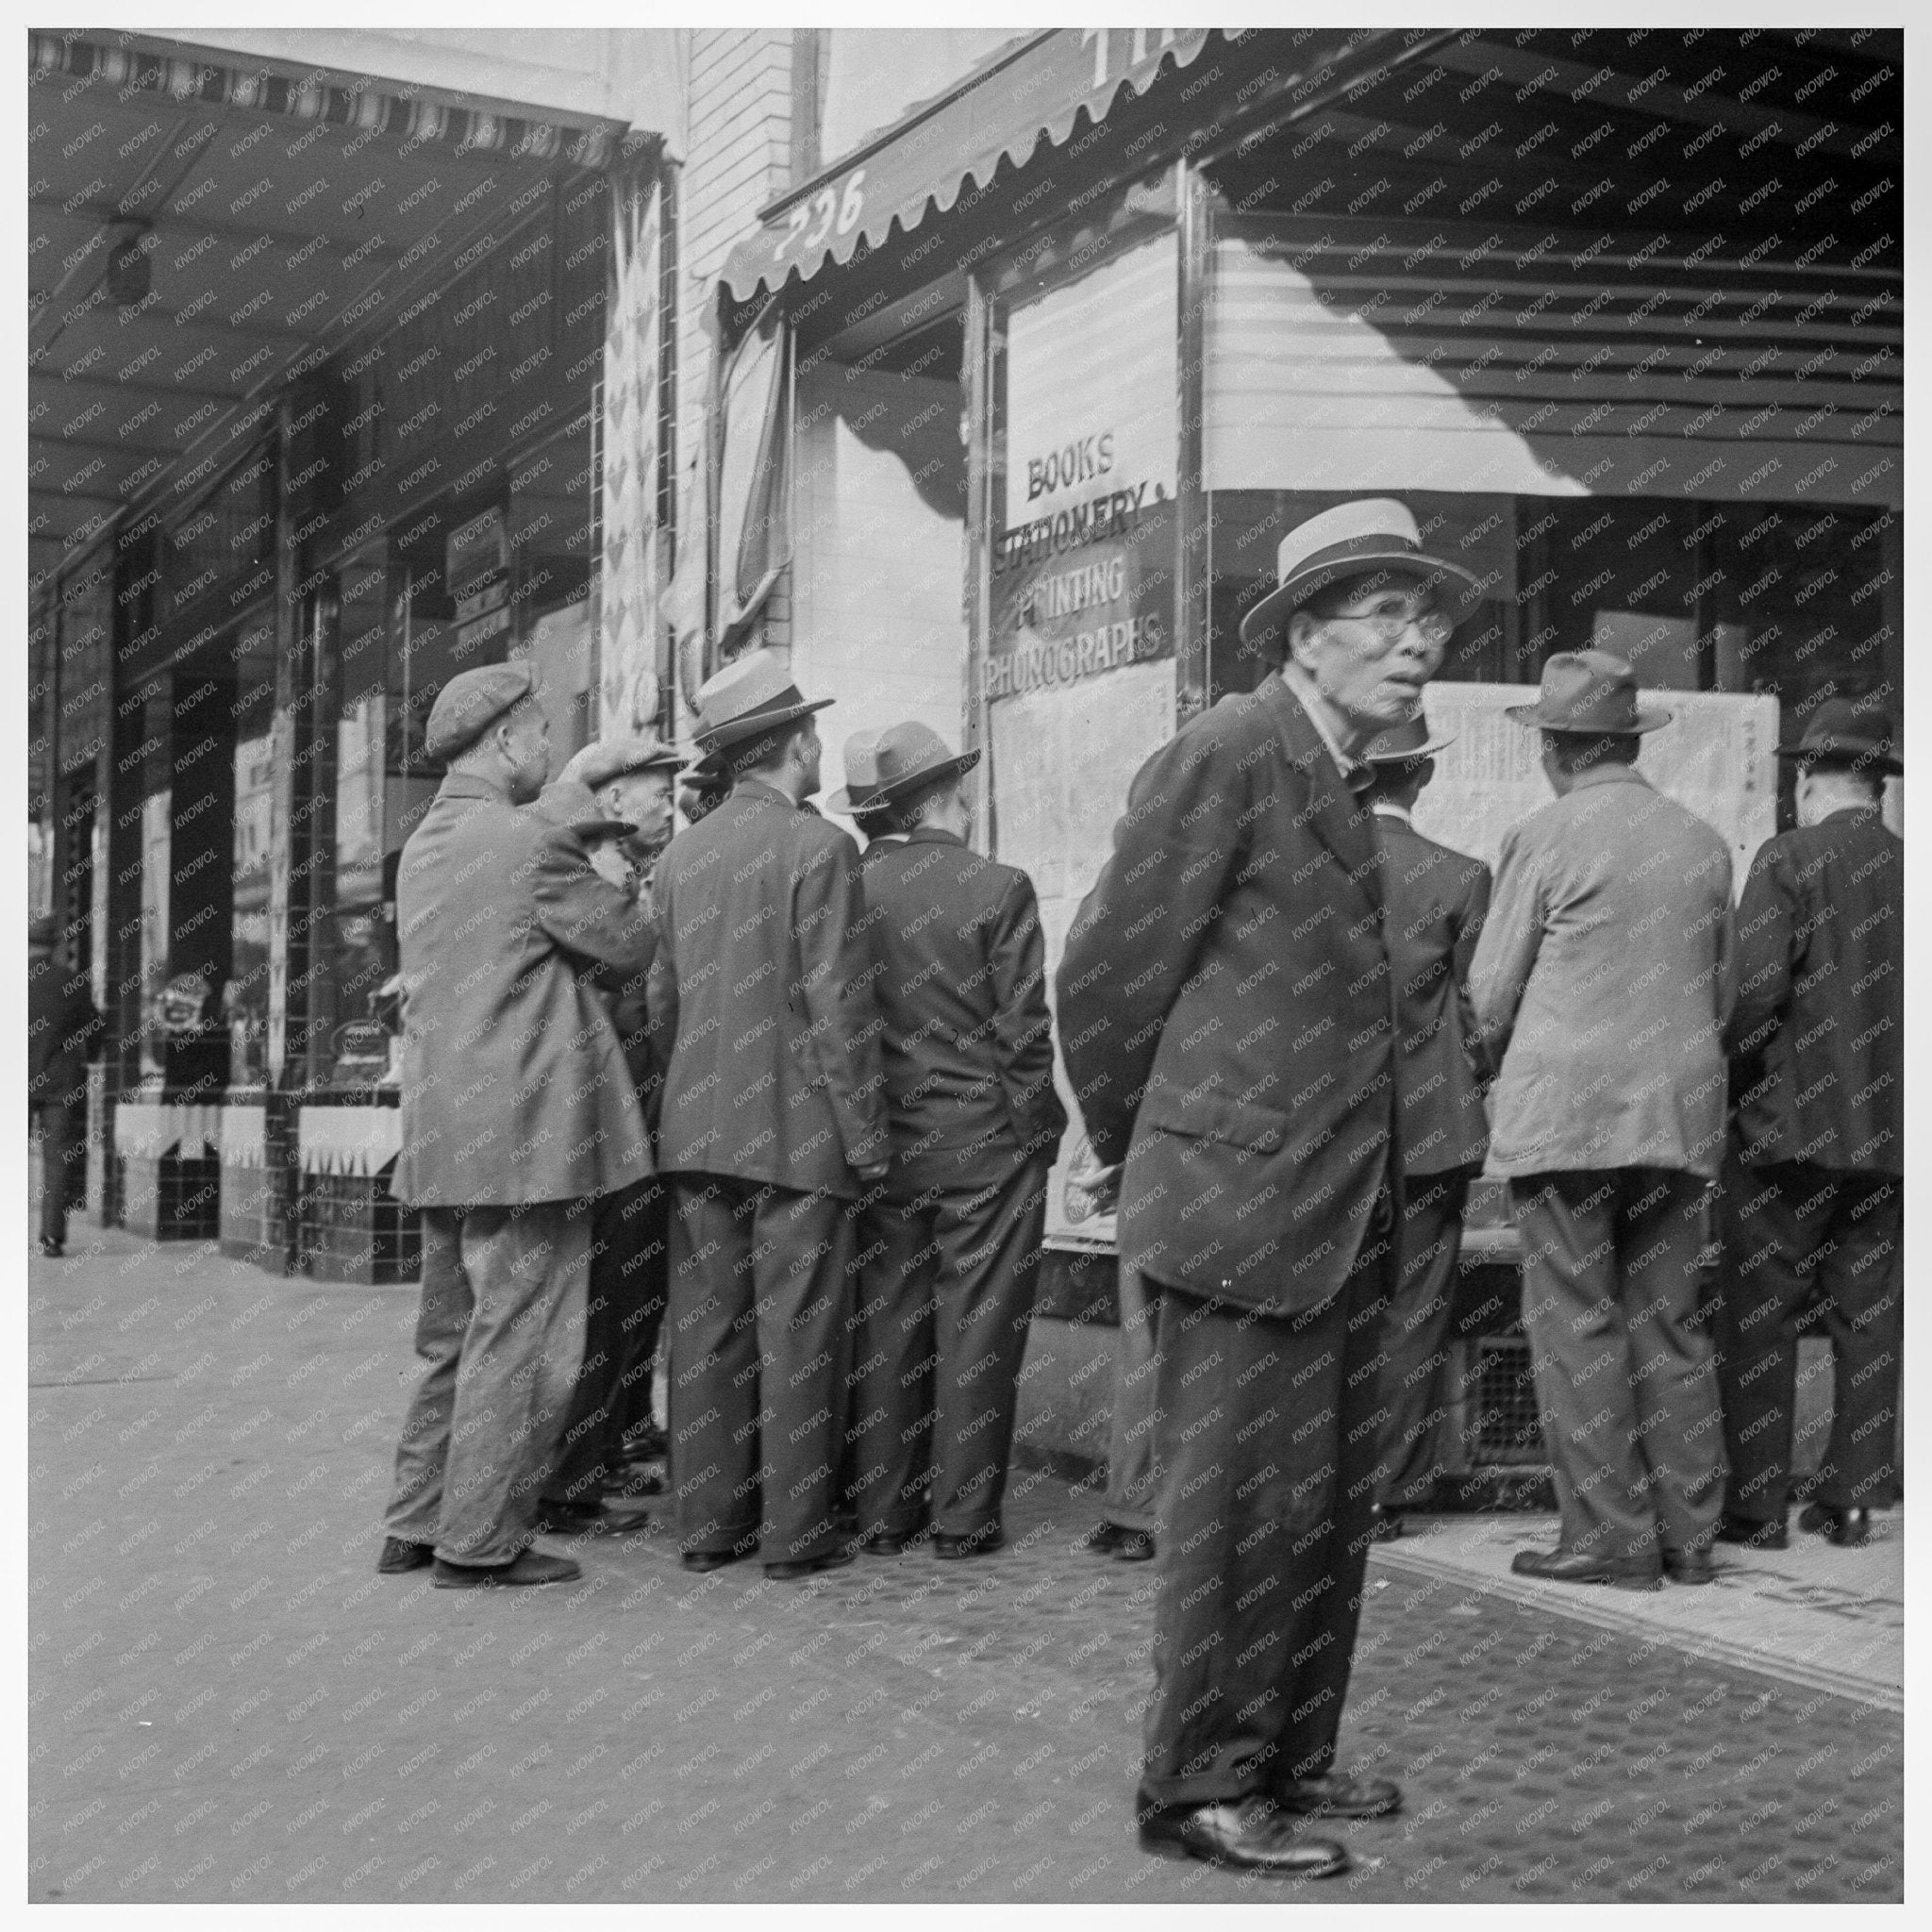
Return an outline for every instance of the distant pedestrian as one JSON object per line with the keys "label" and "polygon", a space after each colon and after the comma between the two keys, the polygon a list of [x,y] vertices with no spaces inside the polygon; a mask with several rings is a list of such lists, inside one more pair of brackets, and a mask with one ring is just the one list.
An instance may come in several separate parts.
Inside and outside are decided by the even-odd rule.
{"label": "distant pedestrian", "polygon": [[1557,1582],[1654,1589],[1662,1571],[1682,1584],[1708,1583],[1724,1471],[1711,1342],[1697,1322],[1706,1201],[1723,1154],[1725,1077],[1720,1039],[1731,994],[1730,852],[1710,825],[1651,788],[1635,767],[1641,736],[1671,722],[1669,709],[1641,702],[1632,666],[1594,648],[1548,659],[1537,703],[1509,710],[1518,724],[1541,732],[1543,769],[1557,796],[1504,836],[1492,908],[1472,966],[1472,997],[1489,1051],[1497,1064],[1490,1167],[1507,1176],[1524,1245],[1524,1317],[1562,1524],[1557,1550],[1516,1554],[1515,1572]]}
{"label": "distant pedestrian", "polygon": [[1033,886],[1024,873],[974,853],[966,842],[973,820],[960,782],[981,755],[956,756],[932,728],[911,720],[879,735],[872,800],[891,813],[895,838],[872,846],[862,862],[867,923],[883,971],[877,978],[893,1164],[875,1220],[881,1236],[863,1264],[851,1404],[860,1534],[874,1552],[896,1554],[929,1520],[935,1555],[947,1559],[987,1555],[1004,1542],[1001,1509],[1044,1219],[1046,1178],[1067,1120],[1054,1088],[1054,1053],[1044,983],[1044,946]]}
{"label": "distant pedestrian", "polygon": [[42,1184],[38,1248],[43,1258],[62,1257],[70,1206],[84,1194],[86,1172],[87,1062],[98,1053],[106,1024],[93,1006],[85,971],[73,968],[66,957],[58,921],[49,916],[35,919],[29,926],[28,1003],[28,1108],[30,1124],[39,1125],[42,1148]]}
{"label": "distant pedestrian", "polygon": [[578,1565],[528,1548],[580,1365],[593,1202],[651,1174],[644,1124],[610,1018],[591,981],[600,973],[622,979],[647,965],[654,941],[646,913],[593,870],[579,840],[563,824],[525,807],[539,795],[549,767],[548,726],[526,671],[509,664],[458,673],[435,700],[425,745],[448,772],[404,852],[397,883],[399,949],[405,988],[402,1144],[392,1186],[399,1200],[421,1210],[424,1256],[416,1350],[427,1365],[403,1429],[379,1570],[393,1574],[434,1561],[437,1588],[540,1584],[575,1578]]}
{"label": "distant pedestrian", "polygon": [[1724,1179],[1724,1283],[1719,1364],[1731,1476],[1721,1539],[1761,1548],[1784,1547],[1790,1479],[1798,1324],[1810,1291],[1821,1290],[1835,1369],[1832,1431],[1801,1526],[1850,1546],[1868,1540],[1871,1509],[1895,1502],[1903,1270],[1904,849],[1880,817],[1884,774],[1901,772],[1890,722],[1868,704],[1832,698],[1817,706],[1797,742],[1779,753],[1798,762],[1797,829],[1770,840],[1753,860],[1739,908],[1739,994],[1730,1027],[1735,1119]]}
{"label": "distant pedestrian", "polygon": [[875,1006],[854,842],[808,805],[818,789],[821,748],[812,715],[829,701],[806,701],[777,653],[759,650],[733,663],[701,689],[695,735],[733,773],[730,797],[671,841],[656,870],[656,909],[661,941],[650,978],[651,1023],[670,1052],[660,1128],[660,1164],[672,1180],[670,1313],[672,1472],[685,1566],[705,1572],[760,1549],[767,1574],[791,1579],[852,1559],[838,1519],[855,1199],[887,1174],[887,1137]]}

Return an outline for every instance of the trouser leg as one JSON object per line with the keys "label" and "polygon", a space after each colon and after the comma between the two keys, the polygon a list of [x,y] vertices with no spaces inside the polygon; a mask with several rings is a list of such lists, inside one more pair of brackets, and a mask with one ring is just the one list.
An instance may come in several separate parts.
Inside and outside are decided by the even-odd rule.
{"label": "trouser leg", "polygon": [[1341,1291],[1321,1307],[1291,1318],[1262,1316],[1165,1286],[1158,1289],[1157,1417],[1158,1486],[1155,1686],[1144,1726],[1143,1801],[1165,1805],[1215,1802],[1324,1772],[1331,1766],[1359,1614],[1377,1435],[1375,1357],[1393,1273],[1390,1228],[1381,1229]]}
{"label": "trouser leg", "polygon": [[1699,1176],[1679,1171],[1628,1170],[1618,1231],[1621,1287],[1630,1347],[1635,1443],[1649,1473],[1650,1493],[1663,1548],[1674,1551],[1707,1548],[1717,1526],[1724,1488],[1722,1415],[1713,1360],[1714,1341],[1697,1320],[1705,1195],[1708,1185]]}
{"label": "trouser leg", "polygon": [[627,1233],[621,1210],[629,1199],[653,1185],[648,1181],[598,1198],[592,1210],[583,1357],[575,1381],[568,1418],[559,1441],[552,1493],[569,1500],[596,1500],[615,1462],[613,1432],[617,1380],[623,1365],[625,1281],[624,1267]]}
{"label": "trouser leg", "polygon": [[925,1513],[931,1469],[935,1291],[939,1253],[928,1212],[908,1203],[879,1199],[870,1202],[858,1215],[856,1270],[858,1304],[854,1312],[849,1398],[851,1491],[860,1532],[908,1535],[918,1528]]}
{"label": "trouser leg", "polygon": [[678,1175],[671,1185],[669,1290],[670,1463],[680,1544],[684,1553],[727,1554],[748,1547],[758,1532],[761,1433],[771,1419],[761,1411],[758,1326],[751,1257],[755,1213],[748,1185],[716,1175]]}
{"label": "trouser leg", "polygon": [[461,1260],[475,1301],[458,1369],[436,1552],[447,1561],[483,1565],[510,1561],[528,1543],[540,1494],[551,1473],[581,1357],[591,1216],[589,1201],[543,1203],[510,1208],[474,1207],[464,1211],[459,1238]]}
{"label": "trouser leg", "polygon": [[458,1365],[475,1302],[459,1253],[460,1209],[432,1207],[421,1210],[421,1286],[414,1350],[425,1366],[407,1413],[397,1450],[391,1496],[385,1514],[386,1534],[411,1541],[433,1544],[437,1537]]}
{"label": "trouser leg", "polygon": [[801,1193],[774,1188],[759,1190],[752,1250],[762,1414],[767,1418],[760,1553],[765,1563],[807,1560],[838,1548],[839,1475],[845,1430],[845,1381],[849,1365],[847,1323],[853,1301],[854,1219],[850,1204],[824,1193]]}
{"label": "trouser leg", "polygon": [[1833,1507],[1889,1507],[1899,1491],[1894,1454],[1900,1380],[1903,1204],[1901,1183],[1890,1177],[1834,1174],[1832,1210],[1820,1269],[1827,1299],[1824,1317],[1834,1351],[1834,1405],[1831,1435],[1813,1494]]}
{"label": "trouser leg", "polygon": [[624,1439],[654,1420],[654,1371],[668,1299],[668,1189],[661,1180],[654,1180],[642,1187],[638,1199],[627,1211],[625,1276],[620,1296],[622,1338],[613,1424],[613,1447],[621,1447]]}
{"label": "trouser leg", "polygon": [[37,1109],[41,1124],[42,1183],[39,1218],[39,1234],[42,1240],[64,1244],[70,1205],[85,1191],[85,1135],[76,1131],[76,1117],[85,1122],[85,1103],[75,1107],[65,1101],[43,1102]]}
{"label": "trouser leg", "polygon": [[1386,1358],[1380,1374],[1380,1404],[1390,1411],[1379,1443],[1379,1502],[1391,1508],[1425,1506],[1445,1468],[1435,1449],[1442,1417],[1455,1276],[1470,1176],[1458,1172],[1412,1177],[1402,1225],[1398,1284],[1382,1331]]}
{"label": "trouser leg", "polygon": [[1530,1341],[1545,1443],[1562,1516],[1564,1548],[1607,1560],[1653,1553],[1657,1539],[1647,1469],[1638,1450],[1632,1356],[1618,1277],[1617,1237],[1623,1170],[1550,1173],[1510,1180],[1512,1201],[1524,1238],[1524,1325]]}
{"label": "trouser leg", "polygon": [[1032,1308],[1045,1208],[1047,1166],[1031,1160],[997,1187],[941,1198],[932,1220],[941,1253],[937,1292],[933,1520],[937,1531],[951,1536],[977,1533],[997,1521],[1006,1484],[1017,1402],[1017,1385]]}
{"label": "trouser leg", "polygon": [[1124,1259],[1118,1270],[1118,1322],[1107,1484],[1102,1512],[1105,1521],[1129,1530],[1152,1532],[1156,1507],[1155,1440],[1157,1363],[1154,1320],[1158,1292],[1131,1263]]}

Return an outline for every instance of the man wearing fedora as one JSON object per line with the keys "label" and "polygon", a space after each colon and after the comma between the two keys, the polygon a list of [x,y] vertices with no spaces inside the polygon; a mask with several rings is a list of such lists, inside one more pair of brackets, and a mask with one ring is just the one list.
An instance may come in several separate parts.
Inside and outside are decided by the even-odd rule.
{"label": "man wearing fedora", "polygon": [[1385,1326],[1380,1391],[1388,1415],[1381,1429],[1375,1508],[1378,1539],[1399,1536],[1403,1510],[1428,1507],[1444,1466],[1436,1455],[1457,1266],[1467,1191],[1483,1165],[1489,1139],[1482,1096],[1487,1078],[1468,994],[1468,975],[1490,903],[1491,877],[1487,864],[1416,832],[1410,814],[1435,772],[1435,755],[1454,741],[1433,737],[1420,708],[1413,719],[1379,735],[1361,754],[1374,774],[1369,796],[1383,844],[1384,931],[1393,972],[1400,1035],[1396,1072],[1406,1196],[1399,1240],[1399,1280]]}
{"label": "man wearing fedora", "polygon": [[1557,1582],[1656,1589],[1661,1571],[1682,1584],[1708,1583],[1724,1477],[1711,1342],[1696,1324],[1706,1198],[1722,1158],[1726,1091],[1721,1036],[1731,996],[1730,852],[1714,828],[1650,787],[1635,768],[1641,736],[1670,723],[1670,710],[1641,702],[1633,667],[1614,654],[1590,649],[1549,658],[1538,701],[1508,715],[1542,735],[1542,767],[1557,796],[1504,836],[1493,903],[1471,972],[1473,1003],[1498,1075],[1492,1094],[1491,1168],[1507,1176],[1524,1245],[1524,1319],[1562,1524],[1557,1550],[1518,1552],[1515,1572]]}
{"label": "man wearing fedora", "polygon": [[652,1026],[669,1058],[659,1132],[659,1165],[672,1178],[670,1307],[672,1474],[685,1566],[706,1572],[759,1549],[768,1574],[791,1579],[851,1559],[838,1522],[853,1249],[853,1202],[888,1172],[888,1151],[875,1002],[855,844],[807,803],[818,789],[821,750],[813,715],[829,702],[804,699],[779,653],[760,649],[734,661],[700,690],[695,739],[733,774],[730,796],[665,848],[654,882],[660,943],[649,980]]}
{"label": "man wearing fedora", "polygon": [[966,842],[973,819],[960,783],[981,754],[956,755],[930,726],[909,720],[879,734],[868,803],[890,813],[900,837],[870,847],[862,866],[868,922],[876,957],[893,1163],[884,1198],[868,1223],[879,1232],[861,1272],[851,1399],[858,1527],[869,1548],[891,1555],[924,1525],[929,1504],[935,1556],[948,1560],[988,1554],[1003,1544],[1000,1511],[1044,1217],[1047,1177],[1066,1120],[1057,1094],[1038,904],[1027,874],[974,852]]}
{"label": "man wearing fedora", "polygon": [[1832,697],[1815,706],[1799,740],[1779,753],[1797,763],[1796,829],[1767,841],[1754,858],[1739,906],[1739,992],[1729,1029],[1735,1118],[1723,1178],[1724,1288],[1718,1344],[1730,1481],[1721,1539],[1764,1549],[1786,1545],[1798,1323],[1812,1287],[1822,1288],[1835,1367],[1831,1436],[1801,1526],[1850,1546],[1868,1540],[1871,1507],[1890,1505],[1899,1491],[1894,1451],[1901,1346],[1904,843],[1882,824],[1883,775],[1901,772],[1890,722],[1873,704]]}
{"label": "man wearing fedora", "polygon": [[1427,553],[1406,506],[1376,498],[1341,505],[1297,526],[1279,545],[1276,586],[1242,622],[1243,647],[1269,660],[1272,675],[1185,724],[1136,774],[1109,858],[1074,921],[1057,978],[1058,1036],[1096,1158],[1121,1172],[1121,1266],[1138,1268],[1158,1298],[1156,1672],[1137,1810],[1141,1847],[1283,1876],[1329,1876],[1349,1864],[1339,1842],[1297,1836],[1298,1817],[1381,1817],[1400,1807],[1395,1785],[1338,1770],[1335,1752],[1357,1625],[1374,1495],[1377,1358],[1384,1309],[1396,1282],[1395,1229],[1401,1208],[1396,1022],[1384,925],[1382,858],[1359,753],[1379,733],[1410,718],[1457,624],[1482,599],[1470,574]]}
{"label": "man wearing fedora", "polygon": [[600,876],[570,826],[532,809],[549,770],[548,726],[526,669],[504,664],[458,672],[436,698],[425,743],[447,774],[402,854],[396,891],[404,1010],[402,1144],[391,1187],[399,1200],[421,1210],[424,1252],[417,1351],[427,1365],[402,1432],[379,1570],[393,1574],[433,1562],[437,1588],[541,1584],[575,1578],[578,1565],[528,1548],[580,1364],[593,1201],[647,1177],[652,1168],[643,1122],[612,1021],[594,982],[631,976],[648,964],[654,941],[648,918],[628,895]]}
{"label": "man wearing fedora", "polygon": [[848,735],[841,752],[847,784],[825,800],[825,810],[850,818],[866,842],[862,856],[870,855],[875,847],[899,841],[905,835],[895,827],[892,812],[879,798],[877,758],[878,731],[867,730]]}

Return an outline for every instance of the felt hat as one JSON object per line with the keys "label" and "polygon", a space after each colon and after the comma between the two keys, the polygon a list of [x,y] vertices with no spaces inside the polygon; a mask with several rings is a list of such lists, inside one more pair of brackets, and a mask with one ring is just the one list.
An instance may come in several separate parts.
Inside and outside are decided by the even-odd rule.
{"label": "felt hat", "polygon": [[1641,705],[1636,673],[1627,660],[1611,653],[1590,648],[1574,653],[1555,653],[1543,666],[1540,696],[1535,704],[1507,708],[1507,716],[1528,727],[1590,736],[1642,734],[1670,724],[1674,713],[1664,707]]}
{"label": "felt hat", "polygon": [[535,691],[531,673],[523,665],[501,664],[473,668],[458,673],[444,686],[432,706],[425,730],[425,750],[430,758],[445,761],[469,748],[506,713]]}
{"label": "felt hat", "polygon": [[774,732],[830,705],[834,700],[807,701],[792,681],[788,660],[776,651],[759,648],[733,661],[706,682],[697,694],[697,718],[692,736],[705,751],[724,750]]}
{"label": "felt hat", "polygon": [[879,734],[875,749],[876,786],[872,799],[877,803],[891,803],[913,790],[969,772],[981,760],[978,749],[956,756],[937,732],[921,721],[912,720],[891,725]]}
{"label": "felt hat", "polygon": [[843,747],[842,759],[847,784],[825,799],[825,809],[848,816],[868,812],[877,808],[876,792],[878,785],[876,748],[880,734],[876,731],[861,731],[847,737]]}
{"label": "felt hat", "polygon": [[1454,734],[1432,740],[1423,706],[1419,704],[1415,713],[1407,722],[1382,731],[1357,755],[1361,761],[1376,765],[1406,766],[1430,757],[1454,741]]}
{"label": "felt hat", "polygon": [[1812,708],[1797,741],[1777,747],[1777,756],[1808,766],[1868,768],[1893,774],[1904,774],[1890,717],[1880,708],[1852,699],[1836,697],[1818,702]]}

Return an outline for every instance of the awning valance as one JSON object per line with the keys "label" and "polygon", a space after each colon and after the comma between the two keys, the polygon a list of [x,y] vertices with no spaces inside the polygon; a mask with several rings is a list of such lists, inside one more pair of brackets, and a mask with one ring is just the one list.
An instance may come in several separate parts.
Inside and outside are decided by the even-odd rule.
{"label": "awning valance", "polygon": [[918,226],[930,211],[948,211],[969,192],[986,188],[1003,158],[1024,167],[1042,141],[1056,146],[1069,139],[1080,111],[1098,124],[1124,94],[1143,95],[1163,71],[1191,66],[1217,31],[1194,26],[1052,29],[1022,43],[952,92],[924,107],[771,209],[758,232],[734,248],[721,275],[734,300],[744,303],[762,286],[775,291],[795,274],[802,280],[885,241],[895,221],[903,233]]}

